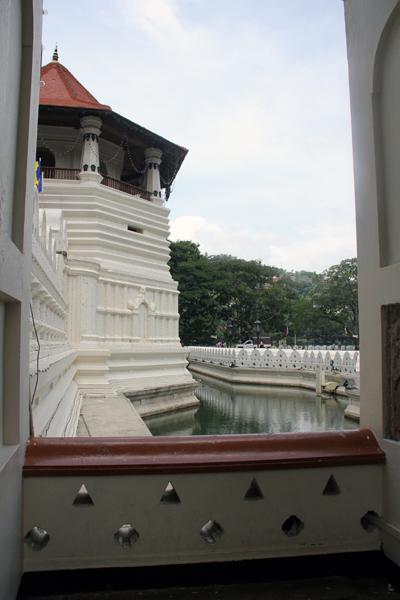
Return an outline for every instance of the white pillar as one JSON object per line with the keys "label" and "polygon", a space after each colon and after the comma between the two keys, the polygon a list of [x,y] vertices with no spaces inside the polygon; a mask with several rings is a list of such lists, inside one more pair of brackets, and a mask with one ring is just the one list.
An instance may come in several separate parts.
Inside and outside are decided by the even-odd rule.
{"label": "white pillar", "polygon": [[99,147],[98,139],[101,133],[102,120],[96,116],[86,116],[81,119],[81,128],[83,136],[82,146],[80,179],[86,181],[93,181],[100,184],[102,177],[99,172],[100,170]]}
{"label": "white pillar", "polygon": [[159,166],[161,164],[162,150],[155,148],[147,148],[145,151],[145,162],[147,169],[145,175],[144,182],[144,186],[146,191],[150,192],[153,197],[161,198],[161,188]]}
{"label": "white pillar", "polygon": [[318,365],[316,371],[316,393],[317,395],[321,395],[325,384],[325,373],[322,368],[321,365]]}

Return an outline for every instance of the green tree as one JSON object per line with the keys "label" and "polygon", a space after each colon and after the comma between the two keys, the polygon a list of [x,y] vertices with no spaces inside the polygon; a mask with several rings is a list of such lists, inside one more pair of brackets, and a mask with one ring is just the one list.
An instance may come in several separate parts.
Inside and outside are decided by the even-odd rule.
{"label": "green tree", "polygon": [[339,335],[345,335],[347,331],[348,336],[358,335],[358,283],[357,260],[356,258],[344,260],[323,272],[317,285],[313,297],[314,305],[321,317],[336,325],[336,329]]}
{"label": "green tree", "polygon": [[277,269],[264,265],[259,261],[248,261],[225,255],[209,257],[213,275],[213,283],[220,309],[219,312],[221,324],[225,331],[225,337],[231,342],[242,340],[250,338],[255,334],[254,323],[256,319],[262,320],[262,294],[264,288],[278,271]]}
{"label": "green tree", "polygon": [[180,322],[180,337],[183,344],[189,344],[208,345],[212,343],[212,338],[218,323],[218,305],[212,285],[212,279],[207,258],[200,253],[198,245],[188,241],[171,242],[171,251],[170,268],[172,277],[178,282],[180,294],[179,302]]}
{"label": "green tree", "polygon": [[180,336],[183,344],[215,344],[217,338],[232,344],[255,336],[254,320],[261,321],[260,335],[269,335],[276,341],[284,337],[285,327],[289,326],[289,341],[294,342],[294,333],[299,338],[315,343],[331,343],[344,340],[345,331],[350,336],[358,334],[357,269],[356,259],[347,259],[331,267],[321,274],[306,271],[290,272],[263,264],[259,261],[248,261],[228,255],[207,256],[201,253],[198,245],[188,241],[171,242],[170,270],[172,275],[179,285]]}

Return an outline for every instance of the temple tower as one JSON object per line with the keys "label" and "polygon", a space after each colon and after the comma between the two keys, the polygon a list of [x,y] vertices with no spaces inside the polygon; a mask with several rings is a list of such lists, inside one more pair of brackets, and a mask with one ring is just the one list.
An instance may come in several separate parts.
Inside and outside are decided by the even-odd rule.
{"label": "temple tower", "polygon": [[[66,303],[64,336],[57,348],[53,344],[58,332],[42,342],[52,356],[65,351],[66,340],[75,357],[70,367],[69,384],[65,384],[64,401],[72,405],[64,407],[66,417],[76,410],[77,389],[80,395],[123,393],[137,397],[146,390],[147,411],[160,412],[169,408],[196,404],[193,379],[186,369],[186,358],[179,339],[178,291],[169,271],[169,211],[165,206],[163,181],[172,181],[188,151],[116,113],[107,105],[99,103],[59,61],[57,50],[52,61],[42,68],[37,157],[41,159],[44,178],[43,191],[39,195],[39,219],[62,245],[62,292]],[[40,315],[41,305],[38,300],[36,306]]]}

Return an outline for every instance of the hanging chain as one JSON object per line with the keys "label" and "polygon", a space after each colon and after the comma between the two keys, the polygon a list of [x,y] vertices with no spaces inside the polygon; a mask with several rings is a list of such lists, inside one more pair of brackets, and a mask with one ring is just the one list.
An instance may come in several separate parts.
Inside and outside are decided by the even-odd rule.
{"label": "hanging chain", "polygon": [[60,151],[55,150],[48,146],[43,138],[38,138],[38,148],[43,147],[45,148],[54,154],[57,154],[57,156],[63,156],[68,154],[72,152],[75,148],[80,140],[82,136],[82,132],[79,132],[76,138],[70,147],[67,147],[67,149],[63,151],[59,152]]}
{"label": "hanging chain", "polygon": [[122,140],[122,145],[125,144],[125,146],[127,153],[128,158],[131,165],[136,172],[137,173],[141,175],[145,173],[147,170],[147,166],[144,167],[144,169],[138,169],[133,160],[128,142],[127,131],[125,130],[123,139]]}
{"label": "hanging chain", "polygon": [[[113,162],[125,148],[128,159],[135,172],[139,175],[143,175],[147,170],[147,165],[142,169],[138,168],[133,159],[128,140],[127,130],[125,130],[116,151],[108,160],[102,160],[103,164],[107,165]],[[57,155],[58,157],[70,154],[81,140],[82,136],[82,132],[79,132],[71,146],[67,147],[67,149],[61,152],[50,147],[43,138],[38,138],[38,148],[42,147]],[[172,177],[170,179],[166,179],[160,174],[160,179],[168,191],[168,196],[171,194],[174,188],[174,182],[179,168],[177,159],[176,162]],[[97,147],[93,146],[90,139],[87,140],[92,151],[100,163],[99,150],[99,143]]]}
{"label": "hanging chain", "polygon": [[[110,164],[119,155],[121,151],[123,151],[125,147],[128,158],[131,165],[137,174],[143,175],[147,170],[147,166],[143,169],[138,169],[133,159],[130,148],[128,142],[127,136],[127,132],[125,130],[123,137],[122,137],[117,150],[113,156],[107,160],[101,160],[105,165]],[[97,159],[99,160],[98,150],[93,147],[90,138],[88,141],[91,148],[93,152],[97,155]]]}
{"label": "hanging chain", "polygon": [[114,161],[119,155],[123,149],[121,142],[116,151],[112,157],[106,160],[101,161],[106,165],[107,165]]}
{"label": "hanging chain", "polygon": [[173,174],[173,176],[168,180],[164,179],[161,174],[161,171],[160,174],[160,179],[163,184],[164,184],[165,188],[165,198],[167,202],[174,189],[175,180],[179,167],[178,160],[176,160],[175,163],[175,168]]}
{"label": "hanging chain", "polygon": [[[120,145],[122,149],[125,147],[127,156],[130,163],[132,167],[137,174],[142,175],[147,171],[147,165],[143,169],[139,169],[136,165],[133,159],[129,145],[128,140],[128,136],[126,126],[121,139]],[[112,113],[111,112],[111,116],[119,125],[123,124],[121,118]]]}

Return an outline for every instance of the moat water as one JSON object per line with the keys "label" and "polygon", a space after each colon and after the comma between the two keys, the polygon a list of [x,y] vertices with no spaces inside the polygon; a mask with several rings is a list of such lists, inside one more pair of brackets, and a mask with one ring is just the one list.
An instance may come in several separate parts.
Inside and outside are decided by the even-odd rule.
{"label": "moat water", "polygon": [[310,391],[287,388],[256,386],[237,387],[206,382],[199,383],[196,393],[201,405],[196,408],[148,418],[144,421],[154,436],[169,435],[207,435],[322,431],[358,428],[358,423],[348,419],[343,415],[348,401],[330,396],[318,397]]}

